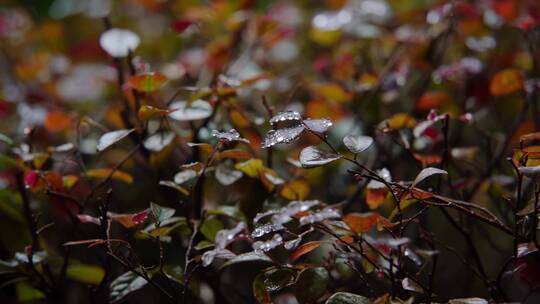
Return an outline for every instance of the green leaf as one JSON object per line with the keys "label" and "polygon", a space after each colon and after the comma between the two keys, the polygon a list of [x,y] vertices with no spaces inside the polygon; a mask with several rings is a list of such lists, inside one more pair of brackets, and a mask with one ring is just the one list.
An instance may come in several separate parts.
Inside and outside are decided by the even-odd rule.
{"label": "green leaf", "polygon": [[297,298],[300,303],[306,303],[313,302],[319,298],[325,293],[329,283],[329,276],[328,272],[325,268],[321,267],[315,268],[308,268],[301,271],[296,280],[295,285],[295,293]]}
{"label": "green leaf", "polygon": [[7,144],[8,145],[13,145],[13,140],[6,135],[2,133],[0,133],[0,141],[1,141]]}
{"label": "green leaf", "polygon": [[176,210],[171,208],[165,207],[159,205],[154,203],[150,203],[150,208],[155,220],[160,223],[167,219],[172,217],[175,214]]}
{"label": "green leaf", "polygon": [[371,300],[363,296],[358,295],[346,292],[338,292],[334,294],[324,303],[327,304],[370,304]]}
{"label": "green leaf", "polygon": [[206,218],[200,228],[200,232],[209,240],[213,242],[218,231],[224,228],[223,223],[219,220],[215,218]]}
{"label": "green leaf", "polygon": [[18,167],[18,165],[16,161],[12,158],[7,156],[8,155],[0,154],[0,170],[4,170]]}
{"label": "green leaf", "polygon": [[106,272],[101,267],[93,265],[86,265],[80,264],[78,265],[70,265],[67,270],[67,277],[73,280],[83,283],[94,285],[99,285],[101,282]]}
{"label": "green leaf", "polygon": [[111,283],[110,290],[110,302],[116,302],[121,300],[129,294],[143,287],[148,283],[145,279],[130,271],[123,274],[118,277]]}
{"label": "green leaf", "polygon": [[29,284],[25,282],[21,282],[16,285],[16,289],[17,297],[19,303],[30,301],[40,300],[45,298],[45,295],[40,291],[34,288]]}
{"label": "green leaf", "polygon": [[253,262],[259,262],[272,263],[272,261],[269,257],[262,253],[254,252],[256,251],[252,251],[250,252],[244,253],[236,256],[225,263],[221,266],[221,270],[222,269],[229,266],[240,263]]}

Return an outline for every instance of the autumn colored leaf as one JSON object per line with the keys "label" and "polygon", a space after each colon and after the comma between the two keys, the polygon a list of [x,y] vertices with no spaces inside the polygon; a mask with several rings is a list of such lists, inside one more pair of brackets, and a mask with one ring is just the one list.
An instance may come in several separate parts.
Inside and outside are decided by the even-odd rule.
{"label": "autumn colored leaf", "polygon": [[161,88],[167,80],[166,76],[160,73],[151,72],[153,73],[147,73],[139,75],[132,76],[128,78],[128,84],[135,89],[142,92],[153,92]]}
{"label": "autumn colored leaf", "polygon": [[100,168],[98,169],[92,169],[87,171],[86,174],[88,177],[101,179],[108,178],[108,176],[112,174],[111,178],[130,184],[134,183],[133,182],[133,177],[128,173],[118,170],[113,171],[113,169],[107,168]]}
{"label": "autumn colored leaf", "polygon": [[351,213],[344,216],[343,220],[354,232],[359,233],[363,233],[367,232],[376,226],[378,220],[380,216],[378,213],[368,212],[370,213]]}
{"label": "autumn colored leaf", "polygon": [[416,119],[412,117],[406,113],[397,113],[385,121],[386,126],[391,129],[395,130],[396,129],[409,128],[413,128],[416,124]]}
{"label": "autumn colored leaf", "polygon": [[312,241],[304,244],[300,246],[292,253],[290,257],[289,257],[291,261],[295,261],[299,259],[302,256],[320,247],[321,243],[317,241]]}
{"label": "autumn colored leaf", "polygon": [[249,159],[253,157],[248,151],[237,149],[229,149],[231,150],[227,150],[217,153],[215,157],[216,160],[229,159],[244,160]]}
{"label": "autumn colored leaf", "polygon": [[47,113],[44,123],[44,126],[48,131],[53,132],[60,132],[65,130],[69,128],[73,123],[73,121],[70,115],[64,112],[60,111],[51,111]]}
{"label": "autumn colored leaf", "polygon": [[522,90],[524,85],[524,78],[520,70],[514,69],[506,69],[495,74],[491,80],[490,87],[490,91],[493,96],[499,96],[509,94],[518,91]]}
{"label": "autumn colored leaf", "polygon": [[281,196],[287,199],[292,200],[304,200],[307,196],[309,194],[310,188],[309,184],[307,181],[303,180],[293,180],[293,181],[286,183],[283,187],[280,192]]}
{"label": "autumn colored leaf", "polygon": [[449,102],[450,98],[446,92],[436,91],[431,92],[427,92],[420,98],[416,104],[416,109],[423,111],[428,111],[431,109],[435,109],[439,108]]}
{"label": "autumn colored leaf", "polygon": [[384,201],[388,193],[388,188],[370,189],[368,188],[366,191],[366,202],[368,206],[371,210],[377,209]]}
{"label": "autumn colored leaf", "polygon": [[141,121],[146,121],[152,119],[154,119],[166,116],[170,111],[171,110],[165,109],[160,109],[152,106],[146,105],[142,105],[144,106],[141,106],[138,112],[138,116]]}
{"label": "autumn colored leaf", "polygon": [[235,166],[236,169],[244,173],[248,176],[253,178],[257,178],[259,174],[259,170],[264,167],[261,159],[251,159],[240,163],[237,163]]}

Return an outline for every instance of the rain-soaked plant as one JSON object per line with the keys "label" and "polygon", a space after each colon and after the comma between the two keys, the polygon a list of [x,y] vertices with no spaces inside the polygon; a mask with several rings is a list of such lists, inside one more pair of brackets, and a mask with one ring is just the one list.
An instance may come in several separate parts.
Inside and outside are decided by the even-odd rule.
{"label": "rain-soaked plant", "polygon": [[357,0],[295,1],[242,1],[83,0],[9,1],[0,10],[0,302],[99,303],[435,303],[539,302],[540,298],[540,244],[538,240],[540,184],[540,143],[539,81],[540,5],[535,1],[496,0],[474,1]]}

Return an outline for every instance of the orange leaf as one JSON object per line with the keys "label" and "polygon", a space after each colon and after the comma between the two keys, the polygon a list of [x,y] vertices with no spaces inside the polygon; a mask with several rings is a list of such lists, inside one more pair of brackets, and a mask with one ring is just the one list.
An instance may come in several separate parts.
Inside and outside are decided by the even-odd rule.
{"label": "orange leaf", "polygon": [[301,257],[302,256],[316,249],[321,246],[320,242],[316,241],[312,241],[304,244],[299,247],[291,254],[290,259],[291,261],[295,261]]}
{"label": "orange leaf", "polygon": [[443,105],[447,103],[450,99],[447,93],[445,92],[439,92],[435,91],[433,92],[426,92],[420,99],[416,104],[416,107],[418,110],[427,111],[434,108],[439,108]]}
{"label": "orange leaf", "polygon": [[339,103],[343,103],[349,101],[352,95],[346,91],[340,86],[334,83],[322,83],[313,85],[313,90],[316,96],[320,97],[326,100],[335,102]]}
{"label": "orange leaf", "polygon": [[356,233],[364,233],[368,231],[374,227],[377,223],[380,216],[379,214],[371,212],[366,213],[351,213],[346,215],[343,219],[346,224]]}
{"label": "orange leaf", "polygon": [[367,189],[366,196],[366,200],[367,204],[371,210],[378,208],[384,201],[388,192],[388,189],[384,188],[379,188],[381,189]]}
{"label": "orange leaf", "polygon": [[131,228],[137,225],[133,220],[133,218],[134,214],[109,214],[109,216],[112,220],[117,222],[119,223],[126,228]]}
{"label": "orange leaf", "polygon": [[332,105],[322,100],[312,100],[307,103],[306,108],[306,116],[312,118],[328,118],[335,122],[340,120],[344,116],[344,112],[340,107]]}
{"label": "orange leaf", "polygon": [[438,155],[425,155],[414,153],[413,155],[415,159],[416,159],[421,162],[423,167],[427,167],[431,165],[440,163],[442,161],[442,157]]}
{"label": "orange leaf", "polygon": [[523,89],[524,83],[524,79],[522,74],[520,70],[514,69],[506,69],[495,74],[491,81],[490,87],[490,91],[493,96],[499,96],[504,95],[518,91]]}
{"label": "orange leaf", "polygon": [[54,172],[48,172],[44,174],[44,178],[49,188],[50,188],[57,191],[62,189],[63,187],[63,178],[61,173],[52,171]]}
{"label": "orange leaf", "polygon": [[[112,170],[113,169],[107,168],[101,168],[99,169],[92,169],[87,171],[86,174],[88,177],[97,178],[102,178],[102,179],[106,178],[111,174]],[[118,180],[122,181],[129,184],[133,183],[133,177],[129,174],[125,172],[118,170],[117,170],[112,173],[112,178]]]}
{"label": "orange leaf", "polygon": [[167,79],[166,76],[160,73],[155,73],[147,73],[139,75],[132,76],[128,78],[128,84],[135,89],[139,91],[146,92],[152,92],[157,90],[163,86]]}
{"label": "orange leaf", "polygon": [[245,160],[249,159],[253,157],[248,151],[237,149],[229,149],[231,150],[226,150],[218,153],[214,159],[218,160],[229,158],[230,159]]}
{"label": "orange leaf", "polygon": [[71,123],[72,125],[72,120],[70,116],[66,113],[59,111],[51,111],[47,113],[44,123],[44,127],[50,132],[58,132],[63,131],[70,127]]}
{"label": "orange leaf", "polygon": [[340,237],[340,240],[345,243],[348,244],[352,244],[354,242],[354,238],[352,236],[348,235]]}

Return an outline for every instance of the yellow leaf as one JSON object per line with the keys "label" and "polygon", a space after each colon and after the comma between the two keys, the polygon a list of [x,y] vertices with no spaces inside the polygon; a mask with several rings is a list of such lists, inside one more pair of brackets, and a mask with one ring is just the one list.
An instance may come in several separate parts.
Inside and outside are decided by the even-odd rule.
{"label": "yellow leaf", "polygon": [[343,103],[349,101],[351,97],[351,94],[347,92],[340,86],[334,83],[324,83],[318,84],[313,85],[313,90],[316,95],[325,99],[329,101],[333,101],[339,103]]}
{"label": "yellow leaf", "polygon": [[[89,177],[94,178],[98,178],[102,179],[106,178],[111,174],[112,170],[113,169],[107,168],[101,168],[99,169],[92,169],[87,171],[86,174]],[[117,170],[112,173],[112,178],[118,180],[122,181],[129,184],[133,183],[133,177],[129,174],[125,172],[118,170]]]}
{"label": "yellow leaf", "polygon": [[152,106],[144,105],[142,106],[141,106],[138,112],[138,116],[140,120],[145,121],[152,119],[160,118],[161,117],[168,114],[170,111],[168,110],[160,109]]}
{"label": "yellow leaf", "polygon": [[236,169],[244,173],[250,177],[255,178],[259,177],[259,170],[264,167],[263,164],[262,160],[258,159],[251,159],[244,162],[238,163],[235,166]]}
{"label": "yellow leaf", "polygon": [[281,196],[287,199],[292,200],[304,200],[307,196],[309,194],[310,188],[309,184],[304,180],[295,180],[285,184],[281,190]]}

